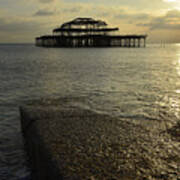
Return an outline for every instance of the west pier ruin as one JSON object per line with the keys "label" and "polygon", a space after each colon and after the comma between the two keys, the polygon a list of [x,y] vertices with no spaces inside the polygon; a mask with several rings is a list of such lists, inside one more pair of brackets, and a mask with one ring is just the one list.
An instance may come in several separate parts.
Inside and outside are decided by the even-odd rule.
{"label": "west pier ruin", "polygon": [[96,20],[92,18],[77,18],[73,20],[63,24],[59,27],[53,30],[53,34],[51,35],[47,35],[39,37],[36,38],[36,46],[49,47],[145,47],[146,45],[146,41],[147,35],[137,35],[133,34],[129,35],[119,35],[114,34],[119,31],[119,27],[112,28],[108,27],[108,24],[104,21],[100,20]]}

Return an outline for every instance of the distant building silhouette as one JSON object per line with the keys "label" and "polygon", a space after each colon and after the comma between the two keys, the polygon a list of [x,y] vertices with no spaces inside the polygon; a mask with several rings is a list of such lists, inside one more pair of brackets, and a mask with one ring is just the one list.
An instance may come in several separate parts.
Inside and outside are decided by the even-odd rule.
{"label": "distant building silhouette", "polygon": [[[107,27],[107,23],[101,20],[95,20],[91,18],[77,18],[69,22],[64,23],[60,27],[53,30],[53,35],[42,36],[36,38],[36,45],[38,46],[51,47],[115,47],[113,46],[122,47],[141,47],[141,46],[145,47],[146,43],[146,39],[147,35],[113,35],[113,32],[117,32],[120,28],[109,28]],[[143,44],[142,46],[141,40],[143,40]]]}

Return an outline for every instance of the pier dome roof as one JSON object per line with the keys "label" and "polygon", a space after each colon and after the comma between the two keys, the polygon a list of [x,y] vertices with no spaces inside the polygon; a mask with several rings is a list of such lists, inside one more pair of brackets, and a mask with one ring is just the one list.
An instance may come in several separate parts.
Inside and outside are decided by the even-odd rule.
{"label": "pier dome roof", "polygon": [[[63,24],[58,28],[54,29],[53,32],[84,32],[105,32],[116,31],[119,29],[117,28],[108,28],[107,26],[108,24],[104,21],[100,20],[96,20],[92,18],[82,18],[78,17],[80,18],[75,18],[74,20],[67,22]],[[74,27],[75,25],[75,29]]]}
{"label": "pier dome roof", "polygon": [[95,20],[92,18],[77,18],[73,20],[65,23],[61,25],[61,28],[64,28],[70,25],[92,25],[103,26],[107,26],[107,23],[101,20]]}

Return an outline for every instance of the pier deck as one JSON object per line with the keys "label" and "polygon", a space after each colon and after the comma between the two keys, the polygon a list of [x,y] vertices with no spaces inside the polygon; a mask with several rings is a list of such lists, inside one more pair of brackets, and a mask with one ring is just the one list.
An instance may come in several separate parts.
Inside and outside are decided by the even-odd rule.
{"label": "pier deck", "polygon": [[56,47],[145,47],[146,45],[146,35],[113,35],[109,36],[105,35],[93,35],[73,36],[63,36],[53,35],[51,36],[43,36],[36,39],[36,44],[37,46]]}

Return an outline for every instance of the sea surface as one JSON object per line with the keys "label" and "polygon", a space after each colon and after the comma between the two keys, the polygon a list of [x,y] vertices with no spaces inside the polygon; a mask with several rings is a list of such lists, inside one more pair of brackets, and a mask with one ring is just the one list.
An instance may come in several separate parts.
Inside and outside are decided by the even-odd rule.
{"label": "sea surface", "polygon": [[133,121],[138,124],[142,124],[147,127],[152,128],[157,128],[158,122],[162,122],[158,125],[159,130],[165,130],[175,125],[179,122],[180,114],[180,44],[168,44],[164,45],[156,44],[148,44],[146,48],[64,48],[44,48],[36,47],[31,44],[1,44],[0,47],[0,180],[22,180],[29,179],[30,172],[27,165],[26,155],[24,149],[20,123],[19,106],[26,101],[35,99],[46,98],[75,97],[83,97],[83,101],[81,105],[93,110],[122,118],[126,121]]}

